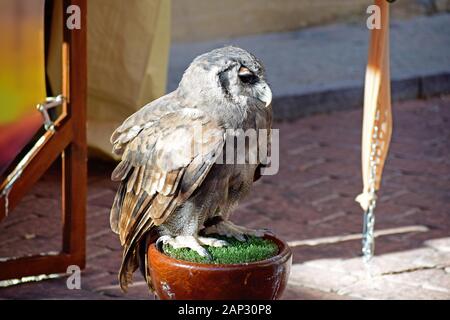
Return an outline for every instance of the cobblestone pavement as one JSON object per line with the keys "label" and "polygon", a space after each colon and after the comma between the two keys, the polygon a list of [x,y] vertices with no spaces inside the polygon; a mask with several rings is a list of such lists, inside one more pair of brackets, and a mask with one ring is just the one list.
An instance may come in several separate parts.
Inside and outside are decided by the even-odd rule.
{"label": "cobblestone pavement", "polygon": [[[376,248],[377,255],[369,267],[365,268],[360,259],[360,234],[362,227],[362,213],[354,198],[361,190],[360,165],[360,144],[361,110],[346,111],[303,118],[293,122],[276,123],[274,127],[280,129],[280,171],[277,175],[264,177],[255,187],[251,195],[238,209],[233,218],[235,222],[254,228],[269,227],[282,238],[290,242],[294,255],[292,274],[284,299],[388,299],[397,298],[418,299],[427,298],[450,299],[450,96],[441,98],[405,102],[394,104],[394,131],[390,155],[385,168],[385,175],[377,209],[376,229],[379,233]],[[96,162],[90,165],[87,226],[87,269],[82,273],[82,290],[67,290],[65,278],[23,284],[0,289],[0,298],[131,299],[150,299],[141,275],[136,274],[136,282],[125,296],[117,286],[117,275],[121,254],[118,238],[109,230],[109,210],[116,188],[109,180],[112,165]],[[58,178],[54,170],[49,172],[11,215],[0,224],[0,256],[18,255],[59,249],[60,237]]]}

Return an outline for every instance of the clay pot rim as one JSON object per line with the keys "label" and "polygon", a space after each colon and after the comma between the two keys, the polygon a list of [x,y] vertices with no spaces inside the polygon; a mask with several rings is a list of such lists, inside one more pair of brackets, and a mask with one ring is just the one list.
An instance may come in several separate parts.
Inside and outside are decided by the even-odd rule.
{"label": "clay pot rim", "polygon": [[267,259],[252,262],[233,264],[215,264],[199,263],[175,259],[162,252],[157,249],[155,243],[151,244],[148,249],[148,255],[153,256],[158,255],[162,263],[184,268],[194,268],[200,270],[212,269],[227,270],[233,270],[245,268],[258,267],[262,267],[274,264],[281,264],[287,261],[292,255],[291,251],[287,243],[273,235],[266,235],[263,237],[276,243],[279,250],[276,255]]}

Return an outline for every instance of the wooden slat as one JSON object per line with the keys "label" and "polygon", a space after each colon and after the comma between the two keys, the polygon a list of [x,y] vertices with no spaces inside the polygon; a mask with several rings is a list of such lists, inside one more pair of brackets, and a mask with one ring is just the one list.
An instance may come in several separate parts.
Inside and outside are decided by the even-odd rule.
{"label": "wooden slat", "polygon": [[8,202],[8,206],[6,206],[5,197],[0,198],[0,222],[7,214],[6,209],[10,212],[16,207],[20,200],[33,186],[42,176],[56,159],[60,156],[62,151],[68,146],[73,137],[72,127],[67,119],[63,119],[63,121],[58,125],[55,133],[45,132],[46,142],[38,148],[38,153],[32,158],[24,169],[21,175],[13,185],[7,197]]}
{"label": "wooden slat", "polygon": [[23,257],[0,262],[0,280],[14,279],[29,276],[45,274],[66,273],[68,265],[78,264],[77,262],[72,256],[65,254],[61,254],[57,255],[40,255]]}
{"label": "wooden slat", "polygon": [[87,8],[85,0],[64,0],[65,8],[72,3],[79,6],[82,12],[81,19],[81,30],[72,30],[64,29],[63,41],[70,44],[69,49],[65,53],[68,57],[69,64],[63,72],[67,74],[68,85],[65,85],[65,90],[69,90],[63,94],[69,98],[67,104],[67,113],[71,120],[71,124],[73,129],[73,139],[71,143],[64,152],[63,167],[63,244],[63,252],[68,253],[82,260],[82,265],[78,265],[83,268],[85,263],[84,259],[85,255],[85,227],[87,182],[87,159],[86,136],[86,111],[87,83],[86,78],[87,70],[86,47],[86,12]]}

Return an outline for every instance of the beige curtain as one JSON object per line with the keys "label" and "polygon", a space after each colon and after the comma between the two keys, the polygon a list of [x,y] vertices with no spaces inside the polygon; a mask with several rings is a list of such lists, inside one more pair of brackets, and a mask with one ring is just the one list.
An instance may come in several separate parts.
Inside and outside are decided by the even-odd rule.
{"label": "beige curtain", "polygon": [[[87,134],[90,151],[98,155],[111,157],[111,146],[109,140],[111,134],[114,130],[124,119],[147,103],[165,94],[170,41],[170,0],[88,0],[88,113]],[[60,92],[60,58],[58,45],[61,40],[61,21],[52,26],[52,37],[50,45],[48,70],[52,88],[56,88],[55,92]],[[55,12],[61,12],[61,1],[57,1]]]}

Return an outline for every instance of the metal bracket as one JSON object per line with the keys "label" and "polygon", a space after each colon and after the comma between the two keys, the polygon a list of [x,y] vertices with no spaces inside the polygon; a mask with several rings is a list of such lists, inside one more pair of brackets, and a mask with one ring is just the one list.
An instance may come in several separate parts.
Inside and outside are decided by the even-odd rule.
{"label": "metal bracket", "polygon": [[66,98],[61,95],[56,96],[58,97],[47,97],[45,103],[41,103],[36,106],[37,110],[41,112],[43,116],[44,120],[44,126],[47,131],[50,131],[55,132],[55,126],[49,115],[48,110],[56,107],[62,105],[65,99]]}
{"label": "metal bracket", "polygon": [[[7,176],[6,180],[6,184],[0,190],[0,198],[5,196],[5,216],[8,216],[9,207],[8,195],[14,184],[20,177],[24,169],[27,165],[31,158],[36,154],[40,147],[45,141],[46,137],[47,136],[43,135],[37,141],[34,145],[26,154],[17,165],[11,173]],[[61,94],[56,97],[47,97],[45,103],[41,103],[36,106],[37,110],[41,112],[43,116],[44,120],[44,126],[47,131],[54,133],[56,130],[54,122],[51,119],[48,113],[48,110],[56,107],[62,104],[65,99]]]}

